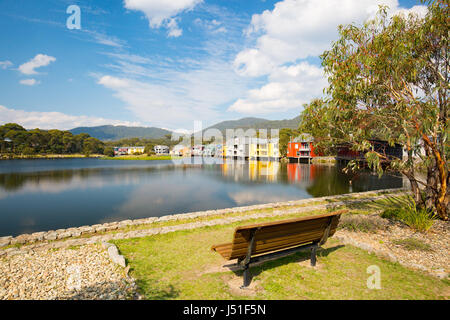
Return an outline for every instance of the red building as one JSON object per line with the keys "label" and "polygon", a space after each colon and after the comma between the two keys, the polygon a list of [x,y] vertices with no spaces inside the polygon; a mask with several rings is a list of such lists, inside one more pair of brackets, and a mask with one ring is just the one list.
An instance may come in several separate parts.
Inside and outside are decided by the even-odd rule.
{"label": "red building", "polygon": [[287,156],[290,161],[294,161],[298,162],[302,159],[309,160],[320,155],[314,152],[313,139],[311,136],[305,134],[290,140],[288,144]]}

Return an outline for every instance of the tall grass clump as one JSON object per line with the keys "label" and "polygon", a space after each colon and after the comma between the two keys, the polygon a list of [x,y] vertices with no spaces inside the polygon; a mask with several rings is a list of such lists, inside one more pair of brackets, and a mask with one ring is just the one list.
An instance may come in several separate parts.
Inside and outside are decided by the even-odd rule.
{"label": "tall grass clump", "polygon": [[420,232],[426,232],[433,226],[435,219],[435,215],[431,213],[424,208],[418,208],[413,198],[409,196],[403,200],[397,202],[398,206],[385,210],[381,215],[381,217],[388,219],[401,221],[413,229]]}

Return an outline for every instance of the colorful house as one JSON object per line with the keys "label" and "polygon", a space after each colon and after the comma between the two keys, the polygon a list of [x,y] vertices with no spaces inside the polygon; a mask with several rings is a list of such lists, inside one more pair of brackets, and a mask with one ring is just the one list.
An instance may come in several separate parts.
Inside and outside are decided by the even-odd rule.
{"label": "colorful house", "polygon": [[187,157],[191,155],[191,148],[186,146],[181,145],[177,145],[173,147],[174,148],[170,151],[170,155],[180,157]]}
{"label": "colorful house", "polygon": [[204,145],[194,145],[191,149],[191,156],[203,156],[203,152],[205,147]]}
{"label": "colorful house", "polygon": [[238,137],[237,136],[230,139],[227,139],[226,144],[226,157],[236,159],[248,159],[249,157],[249,149],[251,137],[242,136]]}
{"label": "colorful house", "polygon": [[155,146],[154,147],[154,152],[159,155],[168,155],[170,150],[171,149],[167,146],[163,145],[157,145]]}
{"label": "colorful house", "polygon": [[114,155],[125,155],[140,154],[144,153],[145,147],[143,146],[130,146],[126,147],[114,147]]}
{"label": "colorful house", "polygon": [[307,134],[303,134],[291,140],[288,144],[287,156],[290,162],[300,162],[301,159],[309,160],[320,155],[315,153],[313,143],[313,137]]}
{"label": "colorful house", "polygon": [[277,138],[269,139],[253,138],[250,143],[249,152],[249,158],[253,160],[267,160],[271,161],[274,160],[278,161],[280,156],[279,151],[279,139]]}

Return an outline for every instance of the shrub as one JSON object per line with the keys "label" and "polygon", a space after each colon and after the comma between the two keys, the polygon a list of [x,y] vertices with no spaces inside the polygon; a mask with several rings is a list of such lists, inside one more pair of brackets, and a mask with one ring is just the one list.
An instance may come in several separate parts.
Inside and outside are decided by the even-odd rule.
{"label": "shrub", "polygon": [[413,229],[420,232],[426,232],[433,226],[435,218],[434,214],[429,212],[424,208],[419,209],[414,201],[410,196],[408,198],[401,202],[401,206],[387,209],[381,214],[381,217],[393,220],[397,220],[404,223]]}

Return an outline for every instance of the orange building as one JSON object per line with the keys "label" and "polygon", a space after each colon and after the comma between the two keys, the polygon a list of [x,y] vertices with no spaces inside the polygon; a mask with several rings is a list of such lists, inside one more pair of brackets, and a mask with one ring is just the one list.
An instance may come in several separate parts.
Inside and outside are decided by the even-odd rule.
{"label": "orange building", "polygon": [[301,158],[308,160],[321,155],[314,153],[313,138],[310,136],[305,134],[293,139],[288,143],[287,157],[288,157],[290,161],[294,161],[299,162]]}

